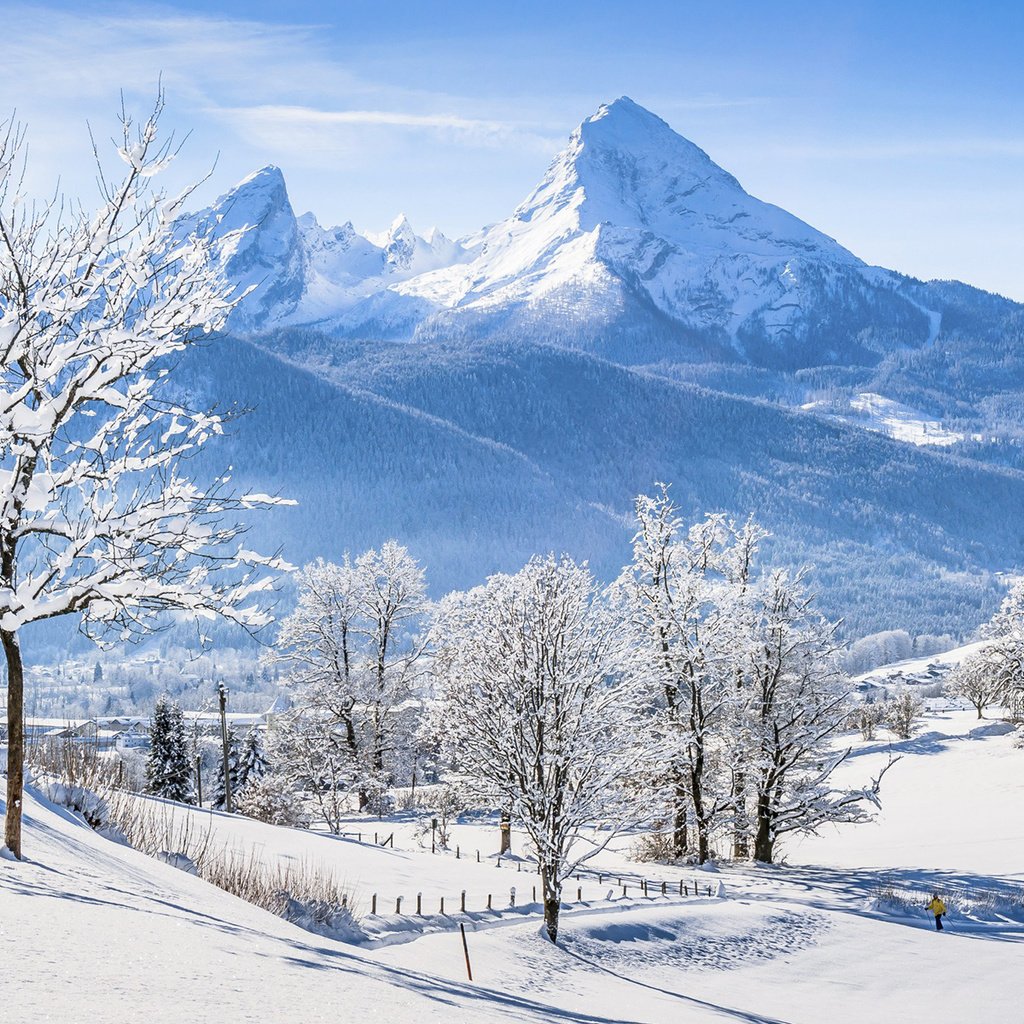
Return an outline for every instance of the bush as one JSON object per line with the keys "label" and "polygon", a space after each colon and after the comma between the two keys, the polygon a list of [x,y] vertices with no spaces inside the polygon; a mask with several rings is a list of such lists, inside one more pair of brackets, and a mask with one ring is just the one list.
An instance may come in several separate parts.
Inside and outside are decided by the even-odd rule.
{"label": "bush", "polygon": [[674,849],[674,840],[671,831],[655,830],[641,834],[633,843],[630,851],[631,859],[640,862],[647,862],[670,863],[676,860]]}
{"label": "bush", "polygon": [[102,796],[92,790],[80,785],[70,785],[62,781],[48,780],[41,783],[41,791],[51,803],[67,808],[82,817],[95,831],[106,827],[109,819],[108,803]]}
{"label": "bush", "polygon": [[278,774],[267,774],[245,785],[237,796],[235,809],[239,813],[269,824],[292,827],[308,828],[310,823],[301,797],[287,778]]}
{"label": "bush", "polygon": [[889,729],[900,739],[910,739],[917,730],[917,722],[924,708],[923,701],[915,694],[907,690],[902,690],[885,703],[885,722]]}

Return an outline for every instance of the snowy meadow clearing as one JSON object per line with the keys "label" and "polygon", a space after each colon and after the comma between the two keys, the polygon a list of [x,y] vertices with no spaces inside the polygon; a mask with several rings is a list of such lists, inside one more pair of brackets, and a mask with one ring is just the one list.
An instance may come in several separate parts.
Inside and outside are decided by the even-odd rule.
{"label": "snowy meadow clearing", "polygon": [[[452,827],[452,853],[433,853],[408,816],[352,819],[365,842],[265,824],[215,812],[176,808],[211,825],[216,839],[267,858],[329,867],[353,895],[360,934],[347,944],[297,927],[174,868],[102,837],[68,812],[31,793],[25,813],[30,859],[4,862],[0,875],[0,935],[5,963],[19,962],[18,983],[6,974],[1,995],[6,1019],[73,1021],[101,1016],[112,1021],[285,1021],[384,1020],[637,1021],[850,1022],[874,1019],[977,1022],[1012,1019],[1006,981],[1018,967],[1024,932],[1024,876],[1018,856],[1024,800],[1015,737],[964,711],[930,714],[916,737],[891,744],[902,758],[886,776],[883,808],[875,824],[839,826],[785,848],[785,864],[698,871],[630,861],[631,837],[623,836],[582,873],[583,905],[569,885],[559,946],[542,936],[540,906],[524,907],[536,876],[513,858],[496,867],[496,823],[467,820]],[[639,878],[700,881],[701,896],[662,895],[654,884],[642,898]],[[950,907],[945,933],[937,935],[923,906],[934,888],[945,894]],[[841,771],[862,771],[859,761],[889,757],[887,742],[862,741]],[[458,922],[466,923],[474,981],[468,982]],[[373,831],[395,837],[388,848],[371,845]],[[379,893],[378,915],[367,913],[373,892]],[[435,914],[440,896],[447,896],[446,918]],[[423,917],[415,915],[416,893],[423,893]],[[513,884],[521,906],[507,908]],[[491,892],[494,912],[481,910]],[[468,914],[457,904],[465,889]]]}

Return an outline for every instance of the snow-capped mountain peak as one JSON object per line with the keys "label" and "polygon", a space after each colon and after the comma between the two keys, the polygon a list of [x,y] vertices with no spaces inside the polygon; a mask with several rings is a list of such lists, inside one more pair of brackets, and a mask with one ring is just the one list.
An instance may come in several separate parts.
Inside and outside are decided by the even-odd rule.
{"label": "snow-capped mountain peak", "polygon": [[280,170],[269,166],[248,177],[211,209],[219,234],[243,233],[223,240],[228,270],[244,284],[261,283],[236,316],[236,326],[251,330],[286,322],[316,322],[345,335],[403,337],[449,331],[458,318],[471,318],[476,336],[499,330],[569,344],[576,338],[596,350],[629,361],[653,359],[650,342],[642,351],[626,337],[658,337],[659,358],[737,360],[788,367],[826,362],[874,362],[882,352],[933,338],[936,314],[901,293],[901,278],[863,263],[833,239],[784,210],[753,197],[700,147],[676,133],[665,121],[625,96],[602,106],[576,128],[539,183],[509,217],[459,244],[434,231],[421,238],[403,213],[383,233],[360,235],[350,224],[323,230],[312,217],[294,218]]}

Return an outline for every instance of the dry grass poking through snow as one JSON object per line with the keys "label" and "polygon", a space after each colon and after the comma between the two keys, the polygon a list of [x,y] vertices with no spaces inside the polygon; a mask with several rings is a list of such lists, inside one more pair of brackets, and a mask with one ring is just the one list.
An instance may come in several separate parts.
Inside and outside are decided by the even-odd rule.
{"label": "dry grass poking through snow", "polygon": [[354,929],[352,893],[327,869],[303,862],[297,864],[267,863],[255,852],[214,844],[212,829],[200,826],[191,814],[178,814],[173,804],[115,790],[109,797],[109,827],[134,849],[194,872],[202,879],[239,898],[315,932],[337,936],[346,935]]}

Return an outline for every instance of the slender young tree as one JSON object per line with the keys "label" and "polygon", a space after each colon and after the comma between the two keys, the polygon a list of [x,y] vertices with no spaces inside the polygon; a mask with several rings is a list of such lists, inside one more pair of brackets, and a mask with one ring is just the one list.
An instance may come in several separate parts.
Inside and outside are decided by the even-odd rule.
{"label": "slender young tree", "polygon": [[[238,793],[240,786],[240,766],[241,752],[237,736],[233,729],[228,726],[227,741],[228,780],[230,785],[230,791],[233,797]],[[225,784],[224,759],[222,755],[217,762],[216,786],[214,792],[212,805],[214,809],[222,810],[226,808],[228,788]]]}
{"label": "slender young tree", "polygon": [[281,623],[275,658],[287,669],[287,682],[297,690],[296,705],[330,724],[332,748],[339,743],[349,759],[348,773],[358,791],[361,810],[390,784],[393,770],[411,741],[412,727],[403,711],[416,687],[416,670],[423,646],[416,638],[427,612],[424,571],[403,547],[390,540],[378,550],[367,551],[353,564],[347,555],[340,565],[319,559],[295,574],[300,594],[295,611]]}
{"label": "slender young tree", "polygon": [[[635,694],[628,671],[628,640],[620,619],[610,611],[586,567],[552,557],[532,559],[518,574],[492,576],[484,587],[446,599],[434,631],[439,692],[434,733],[442,738],[447,757],[469,790],[501,807],[510,807],[536,851],[542,884],[545,926],[551,942],[557,941],[562,883],[581,863],[602,849],[633,809],[626,796],[626,782],[633,777],[641,753],[635,741]],[[609,826],[597,842],[580,842],[585,827],[601,822]]]}
{"label": "slender young tree", "polygon": [[7,664],[9,739],[5,844],[20,858],[24,747],[24,674],[21,644],[25,626],[60,616],[77,616],[88,633],[130,640],[151,627],[154,615],[169,609],[203,616],[220,615],[251,629],[268,622],[255,597],[272,583],[265,569],[274,563],[241,545],[240,513],[276,500],[262,494],[235,495],[223,477],[204,487],[191,478],[188,456],[222,430],[217,416],[183,407],[166,392],[176,355],[221,327],[234,301],[203,236],[180,236],[174,224],[192,190],[171,198],[154,187],[154,179],[174,155],[173,143],[158,138],[162,97],[150,117],[138,126],[122,114],[121,177],[110,179],[97,159],[101,198],[94,213],[61,199],[34,204],[21,193],[24,132],[11,122],[0,125],[0,516],[0,639]]}

